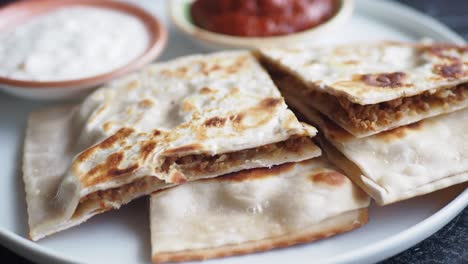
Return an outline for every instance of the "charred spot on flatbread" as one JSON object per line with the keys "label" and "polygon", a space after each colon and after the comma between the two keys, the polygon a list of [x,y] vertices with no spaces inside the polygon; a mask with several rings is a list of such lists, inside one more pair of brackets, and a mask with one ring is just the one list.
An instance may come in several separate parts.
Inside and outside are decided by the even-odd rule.
{"label": "charred spot on flatbread", "polygon": [[223,127],[226,122],[226,118],[217,117],[213,117],[211,118],[210,118],[204,122],[204,125],[208,127]]}
{"label": "charred spot on flatbread", "polygon": [[345,183],[346,179],[346,176],[338,172],[334,171],[322,171],[324,172],[319,172],[311,174],[310,177],[311,181],[315,183],[324,184],[332,186],[339,186]]}
{"label": "charred spot on flatbread", "polygon": [[119,130],[113,135],[109,137],[100,143],[82,152],[76,159],[77,163],[81,163],[85,162],[91,158],[98,150],[103,149],[108,149],[122,142],[132,134],[135,130],[131,128],[122,128]]}
{"label": "charred spot on flatbread", "polygon": [[363,75],[359,78],[366,84],[372,86],[381,87],[385,87],[394,88],[404,86],[406,83],[407,75],[403,72],[393,72],[391,73],[366,74]]}
{"label": "charred spot on flatbread", "polygon": [[105,181],[111,178],[120,176],[125,175],[139,168],[138,164],[129,165],[128,167],[124,168],[119,168],[119,166],[125,158],[125,154],[121,152],[117,152],[112,154],[107,157],[105,161],[97,165],[88,171],[81,179],[82,183],[86,186],[94,185]]}
{"label": "charred spot on flatbread", "polygon": [[463,64],[459,61],[457,61],[450,64],[444,64],[434,65],[434,67],[433,71],[437,74],[445,78],[450,79],[454,79],[462,77],[466,75],[468,75],[468,72],[463,70]]}

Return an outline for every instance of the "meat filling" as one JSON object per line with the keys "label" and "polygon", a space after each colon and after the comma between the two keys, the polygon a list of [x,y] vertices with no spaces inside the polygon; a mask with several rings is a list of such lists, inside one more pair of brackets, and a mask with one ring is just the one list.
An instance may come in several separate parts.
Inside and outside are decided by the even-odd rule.
{"label": "meat filling", "polygon": [[211,156],[204,154],[189,155],[181,157],[170,157],[166,159],[162,167],[162,170],[167,172],[170,167],[174,166],[188,176],[207,173],[207,174],[226,170],[234,166],[238,166],[250,160],[261,158],[260,156],[271,158],[273,158],[285,152],[292,153],[298,153],[305,144],[310,144],[311,139],[307,137],[295,137],[284,141],[266,145],[255,148],[238,151],[230,153],[219,154]]}
{"label": "meat filling", "polygon": [[468,84],[462,84],[450,89],[444,89],[433,93],[426,91],[415,96],[399,98],[386,102],[370,105],[361,105],[353,103],[342,97],[337,98],[338,103],[336,113],[341,120],[345,120],[353,126],[362,130],[374,130],[380,127],[388,125],[403,118],[405,115],[426,112],[432,108],[445,104],[450,105],[459,103],[468,99]]}
{"label": "meat filling", "polygon": [[273,80],[282,92],[299,97],[307,103],[328,115],[337,122],[362,131],[372,131],[376,130],[380,127],[384,127],[396,122],[408,115],[424,113],[435,107],[443,105],[456,105],[468,99],[468,83],[461,84],[454,87],[441,89],[437,91],[426,91],[420,94],[414,96],[399,98],[390,101],[369,105],[362,105],[353,103],[343,96],[336,96],[314,89],[310,89],[300,80],[292,75],[286,74],[280,69],[270,63],[262,61],[263,65],[267,68]]}
{"label": "meat filling", "polygon": [[[273,158],[278,155],[285,152],[292,153],[296,153],[300,151],[305,144],[311,144],[311,139],[307,137],[295,137],[284,141],[253,148],[230,153],[221,154],[210,156],[203,154],[183,156],[184,157],[171,157],[166,159],[162,167],[163,172],[167,172],[171,166],[177,166],[177,169],[182,171],[189,176],[194,174],[199,175],[204,173],[208,174],[216,172],[222,173],[233,166],[238,166],[250,160],[263,157]],[[137,194],[143,195],[148,194],[158,189],[164,188],[170,185],[154,176],[146,176],[125,185],[105,190],[100,190],[89,194],[81,198],[79,207],[77,213],[89,205],[100,204],[98,209],[102,210],[108,207],[107,203],[115,203],[124,204],[135,198]]]}
{"label": "meat filling", "polygon": [[156,190],[168,187],[168,184],[154,176],[147,176],[138,179],[130,183],[118,187],[105,190],[100,190],[89,194],[81,198],[78,206],[73,216],[73,217],[77,217],[90,211],[106,211],[112,208],[114,203],[120,205],[125,204],[140,196],[150,194]]}

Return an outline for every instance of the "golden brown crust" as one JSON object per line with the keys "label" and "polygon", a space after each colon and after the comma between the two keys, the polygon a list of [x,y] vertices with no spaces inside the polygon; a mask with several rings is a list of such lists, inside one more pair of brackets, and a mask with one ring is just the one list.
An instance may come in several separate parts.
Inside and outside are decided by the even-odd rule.
{"label": "golden brown crust", "polygon": [[329,237],[355,229],[363,225],[368,222],[368,208],[362,208],[329,218],[317,224],[323,227],[318,230],[314,230],[315,225],[295,234],[291,234],[278,237],[255,241],[215,248],[182,251],[176,252],[165,252],[152,255],[152,263],[175,262],[201,260],[253,253],[254,252],[264,251],[276,248],[286,247],[298,244],[305,243]]}
{"label": "golden brown crust", "polygon": [[390,73],[368,74],[361,75],[360,78],[365,84],[373,86],[394,88],[404,86],[407,75],[403,72],[394,72]]}
{"label": "golden brown crust", "polygon": [[138,103],[138,106],[141,108],[149,108],[153,106],[155,102],[152,100],[147,98],[145,99],[144,99]]}
{"label": "golden brown crust", "polygon": [[100,143],[84,151],[77,157],[77,161],[80,163],[86,162],[87,160],[91,159],[94,154],[100,149],[108,149],[127,138],[133,133],[134,133],[134,129],[128,128],[123,128],[119,130],[114,134]]}
{"label": "golden brown crust", "polygon": [[124,152],[120,153],[114,153],[110,155],[104,162],[99,164],[87,172],[85,176],[81,180],[82,184],[86,187],[98,184],[106,181],[111,178],[119,177],[120,176],[125,175],[138,169],[140,165],[136,164],[132,164],[125,168],[119,168],[120,163],[124,160]]}
{"label": "golden brown crust", "polygon": [[375,137],[388,142],[392,142],[399,138],[403,138],[408,132],[417,130],[422,129],[424,121],[425,120],[423,120],[408,125],[396,128],[391,130],[385,131],[375,135]]}
{"label": "golden brown crust", "polygon": [[103,128],[106,133],[110,132],[110,131],[114,125],[114,122],[110,121],[107,122],[106,121],[103,125]]}
{"label": "golden brown crust", "polygon": [[157,146],[157,142],[155,141],[150,141],[152,140],[145,142],[142,144],[141,151],[141,155],[144,161],[145,160],[146,160],[156,147]]}
{"label": "golden brown crust", "polygon": [[232,116],[229,118],[232,122],[233,127],[238,131],[243,131],[247,129],[252,129],[264,125],[270,121],[274,117],[270,114],[275,111],[273,110],[277,107],[283,103],[283,98],[275,98],[271,97],[263,100],[257,105],[253,107],[249,108],[242,112]]}
{"label": "golden brown crust", "polygon": [[208,94],[217,92],[216,90],[208,87],[203,87],[202,89],[201,87],[200,94]]}
{"label": "golden brown crust", "polygon": [[450,55],[450,52],[455,51],[459,53],[463,53],[468,52],[468,46],[466,45],[462,46],[453,44],[445,43],[447,44],[441,43],[437,43],[432,45],[427,46],[421,45],[422,49],[432,55],[435,56],[452,61],[457,60],[457,58],[453,56]]}
{"label": "golden brown crust", "polygon": [[218,117],[213,117],[205,121],[204,125],[208,127],[223,127],[226,122],[226,118]]}
{"label": "golden brown crust", "polygon": [[435,65],[434,64],[433,71],[442,77],[450,80],[465,77],[463,76],[468,76],[468,71],[464,71],[462,62],[458,61],[447,64],[443,64]]}
{"label": "golden brown crust", "polygon": [[310,179],[315,183],[320,183],[329,185],[334,186],[339,186],[345,183],[346,182],[346,178],[347,177],[342,174],[335,171],[324,172],[314,173],[310,175]]}

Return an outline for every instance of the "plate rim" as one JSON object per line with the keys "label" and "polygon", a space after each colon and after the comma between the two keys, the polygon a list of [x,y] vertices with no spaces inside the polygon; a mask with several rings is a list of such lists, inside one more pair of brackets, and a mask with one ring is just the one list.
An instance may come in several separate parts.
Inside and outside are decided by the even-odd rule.
{"label": "plate rim", "polygon": [[[381,240],[376,243],[366,246],[357,251],[337,256],[331,259],[328,263],[350,263],[355,261],[359,261],[368,263],[372,263],[384,260],[397,254],[413,246],[432,235],[438,231],[462,211],[468,204],[468,187],[460,193],[454,199],[429,217],[405,230],[387,238]],[[428,232],[427,230],[432,230]]]}
{"label": "plate rim", "polygon": [[[382,260],[392,256],[414,245],[432,235],[445,225],[466,207],[468,206],[468,187],[451,201],[429,217],[405,230],[371,245],[366,246],[357,251],[337,256],[326,262],[331,263],[348,263],[357,261],[364,262],[374,262]],[[398,18],[409,19],[426,28],[430,27],[431,31],[454,43],[461,44],[466,43],[462,37],[446,26],[435,19],[401,3],[385,0],[376,1],[368,0],[356,1],[356,10],[361,9],[365,10],[374,9],[384,9],[389,13],[398,13]],[[44,247],[17,234],[5,228],[0,226],[0,244],[19,255],[30,260],[36,261],[40,263],[60,262],[71,263],[83,261],[79,259],[73,259],[54,249]]]}

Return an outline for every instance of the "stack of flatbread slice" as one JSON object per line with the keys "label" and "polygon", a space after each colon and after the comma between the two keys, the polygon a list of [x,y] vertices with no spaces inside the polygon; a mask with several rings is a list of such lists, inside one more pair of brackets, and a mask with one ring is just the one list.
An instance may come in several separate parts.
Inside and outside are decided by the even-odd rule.
{"label": "stack of flatbread slice", "polygon": [[379,204],[386,204],[424,194],[468,180],[468,110],[462,110],[468,107],[468,46],[384,42],[375,44],[316,48],[281,49],[273,48],[259,50],[259,56],[284,95],[289,105],[297,109],[304,117],[318,126],[322,133],[322,145],[329,158],[375,199]]}
{"label": "stack of flatbread slice", "polygon": [[252,252],[306,242],[352,230],[366,223],[370,198],[328,162],[317,157],[322,151],[311,141],[317,132],[314,127],[301,123],[288,108],[272,80],[250,52],[239,51],[191,56],[153,65],[138,73],[128,76],[94,92],[81,104],[56,107],[32,113],[28,123],[25,145],[23,166],[29,218],[30,237],[34,240],[82,223],[94,215],[119,207],[138,197],[153,193],[151,200],[151,223],[154,262],[200,259]]}
{"label": "stack of flatbread slice", "polygon": [[284,100],[268,75],[249,52],[238,51],[186,57],[169,62],[153,65],[138,73],[131,75],[93,93],[81,105],[59,107],[33,113],[29,120],[25,144],[23,171],[27,197],[30,231],[30,237],[34,240],[78,224],[94,215],[120,206],[140,196],[149,194],[157,190],[196,179],[213,177],[251,168],[268,167],[285,163],[303,161],[320,155],[320,150],[311,140],[317,130],[309,125],[301,124],[287,107]]}

